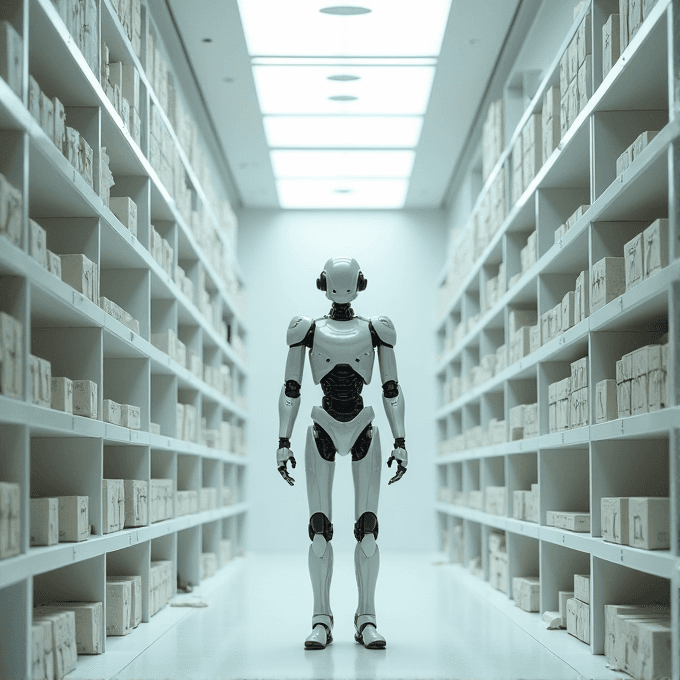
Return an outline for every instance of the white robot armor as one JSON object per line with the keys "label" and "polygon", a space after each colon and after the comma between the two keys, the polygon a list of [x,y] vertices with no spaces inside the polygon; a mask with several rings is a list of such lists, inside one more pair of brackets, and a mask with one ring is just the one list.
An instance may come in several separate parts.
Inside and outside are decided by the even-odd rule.
{"label": "white robot armor", "polygon": [[294,469],[296,463],[289,441],[300,404],[300,387],[307,347],[314,383],[321,384],[324,394],[321,407],[314,405],[311,416],[313,423],[306,433],[305,466],[310,517],[309,526],[310,547],[308,561],[314,597],[312,632],[304,642],[307,649],[322,649],[332,641],[333,615],[330,607],[329,594],[333,566],[331,497],[336,453],[342,456],[352,453],[352,470],[355,492],[355,569],[359,595],[355,621],[355,639],[369,649],[380,649],[386,646],[385,638],[377,631],[374,596],[379,564],[377,511],[381,468],[381,453],[378,429],[371,426],[375,414],[371,406],[364,407],[361,392],[364,384],[370,383],[377,348],[383,391],[383,402],[395,442],[388,464],[397,461],[397,472],[388,484],[399,481],[406,471],[407,461],[404,427],[404,402],[398,384],[394,348],[396,332],[390,320],[383,316],[368,319],[354,315],[349,303],[367,286],[356,260],[349,258],[331,258],[326,265],[316,284],[333,303],[330,314],[320,319],[298,316],[291,321],[287,334],[289,350],[279,408],[280,423],[277,462],[281,475],[292,486],[294,482],[287,469],[288,461]]}

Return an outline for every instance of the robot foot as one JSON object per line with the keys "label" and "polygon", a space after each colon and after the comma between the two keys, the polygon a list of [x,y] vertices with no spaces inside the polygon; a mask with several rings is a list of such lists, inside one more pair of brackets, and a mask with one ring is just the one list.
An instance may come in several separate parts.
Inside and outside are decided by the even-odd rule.
{"label": "robot foot", "polygon": [[[377,630],[375,622],[375,617],[364,616],[360,617],[355,616],[355,627],[356,631],[355,638],[356,642],[363,644],[368,649],[384,649],[386,646],[386,640]],[[369,618],[373,620],[366,621]],[[359,619],[365,619],[362,621]]]}
{"label": "robot foot", "polygon": [[325,625],[321,624],[315,625],[311,634],[305,639],[305,649],[323,649],[333,641],[332,635],[329,629],[327,629]]}

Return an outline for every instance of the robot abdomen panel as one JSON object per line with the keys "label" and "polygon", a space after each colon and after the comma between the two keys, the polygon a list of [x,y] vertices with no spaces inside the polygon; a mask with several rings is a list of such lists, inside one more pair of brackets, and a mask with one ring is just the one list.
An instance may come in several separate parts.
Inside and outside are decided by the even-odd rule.
{"label": "robot abdomen panel", "polygon": [[310,363],[315,384],[319,384],[322,378],[337,365],[346,364],[359,374],[367,385],[371,380],[374,358],[374,352],[368,323],[355,317],[350,321],[339,322],[326,319],[317,322],[313,345],[310,351]]}

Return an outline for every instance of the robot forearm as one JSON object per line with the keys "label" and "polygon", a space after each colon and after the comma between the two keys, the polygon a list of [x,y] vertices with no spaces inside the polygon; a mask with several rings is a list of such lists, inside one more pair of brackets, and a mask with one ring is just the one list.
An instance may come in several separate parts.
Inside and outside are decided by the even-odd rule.
{"label": "robot forearm", "polygon": [[279,401],[279,418],[280,422],[279,431],[279,437],[289,439],[292,434],[295,421],[299,410],[300,404],[299,387],[297,397],[290,396],[286,395],[287,389],[290,393],[290,389],[285,384],[282,388]]}
{"label": "robot forearm", "polygon": [[404,416],[405,412],[404,399],[398,384],[393,381],[383,384],[383,403],[389,424],[395,441],[401,439],[405,439]]}

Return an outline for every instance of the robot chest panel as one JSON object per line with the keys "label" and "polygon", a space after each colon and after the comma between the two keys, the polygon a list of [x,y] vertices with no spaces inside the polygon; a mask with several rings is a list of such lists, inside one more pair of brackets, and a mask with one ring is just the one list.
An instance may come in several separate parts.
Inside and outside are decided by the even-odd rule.
{"label": "robot chest panel", "polygon": [[319,384],[322,378],[337,365],[346,364],[352,367],[364,380],[368,384],[371,378],[374,360],[374,352],[368,323],[356,318],[349,321],[335,321],[328,319],[324,319],[316,323],[313,345],[310,351],[310,363],[315,384]]}

